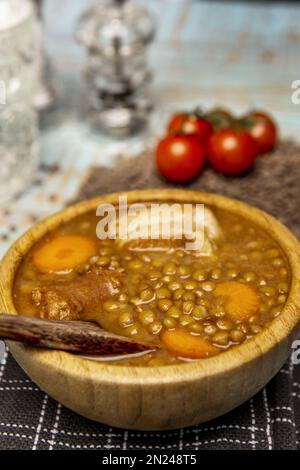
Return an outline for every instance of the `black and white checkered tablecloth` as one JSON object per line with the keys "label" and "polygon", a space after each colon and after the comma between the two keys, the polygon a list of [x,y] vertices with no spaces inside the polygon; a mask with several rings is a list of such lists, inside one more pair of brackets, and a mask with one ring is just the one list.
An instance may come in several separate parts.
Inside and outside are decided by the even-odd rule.
{"label": "black and white checkered tablecloth", "polygon": [[101,449],[108,450],[112,449],[185,450],[218,449],[299,449],[300,411],[300,365],[295,366],[290,362],[286,364],[268,386],[243,405],[224,416],[204,424],[189,428],[164,432],[136,432],[113,428],[93,422],[79,416],[56,402],[40,390],[24,373],[9,353],[5,352],[0,369],[0,449]]}

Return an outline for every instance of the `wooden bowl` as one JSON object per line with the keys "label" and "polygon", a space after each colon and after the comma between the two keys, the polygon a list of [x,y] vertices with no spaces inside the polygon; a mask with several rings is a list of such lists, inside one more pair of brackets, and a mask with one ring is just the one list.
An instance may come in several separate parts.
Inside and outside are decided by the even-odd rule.
{"label": "wooden bowl", "polygon": [[[160,202],[164,201],[204,203],[223,208],[244,216],[268,232],[280,245],[288,259],[292,275],[291,290],[286,304],[281,314],[263,331],[244,344],[211,358],[190,363],[160,367],[132,367],[104,364],[86,360],[65,352],[43,350],[9,342],[9,349],[19,364],[39,387],[65,406],[88,418],[113,426],[139,430],[162,430],[194,425],[222,415],[245,401],[261,389],[280,369],[290,354],[292,341],[297,338],[300,328],[300,244],[290,232],[274,218],[241,202],[216,195],[182,190],[163,190],[159,189],[121,193],[128,196],[128,203],[146,201]],[[0,269],[1,311],[15,313],[12,292],[15,273],[20,262],[32,245],[50,230],[78,215],[94,209],[101,203],[118,204],[119,194],[113,194],[82,202],[68,208],[34,226],[14,244],[3,259]]]}

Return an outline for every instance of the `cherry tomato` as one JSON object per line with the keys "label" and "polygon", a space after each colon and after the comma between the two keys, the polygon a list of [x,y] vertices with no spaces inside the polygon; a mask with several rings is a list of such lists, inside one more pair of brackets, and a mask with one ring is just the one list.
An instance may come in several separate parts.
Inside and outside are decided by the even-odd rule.
{"label": "cherry tomato", "polygon": [[217,132],[212,135],[208,143],[208,159],[212,167],[217,171],[229,176],[233,176],[245,173],[252,167],[258,154],[258,148],[256,143],[249,133],[243,130],[237,130],[225,129]]}
{"label": "cherry tomato", "polygon": [[261,153],[265,153],[269,152],[274,149],[277,139],[277,127],[273,119],[267,114],[263,112],[252,112],[245,117],[242,121],[243,126],[251,135],[258,145],[259,151]]}
{"label": "cherry tomato", "polygon": [[175,135],[168,135],[160,141],[156,150],[156,160],[157,166],[161,174],[167,179],[173,182],[181,183],[185,183],[195,178],[203,169],[205,162],[205,147],[195,136]]}
{"label": "cherry tomato", "polygon": [[233,128],[235,120],[231,113],[225,109],[221,108],[214,108],[208,113],[205,116],[208,121],[211,122],[215,131],[223,129]]}
{"label": "cherry tomato", "polygon": [[213,127],[211,123],[201,117],[197,116],[197,114],[180,113],[173,116],[168,126],[168,133],[173,134],[196,135],[201,142],[206,142],[213,131]]}

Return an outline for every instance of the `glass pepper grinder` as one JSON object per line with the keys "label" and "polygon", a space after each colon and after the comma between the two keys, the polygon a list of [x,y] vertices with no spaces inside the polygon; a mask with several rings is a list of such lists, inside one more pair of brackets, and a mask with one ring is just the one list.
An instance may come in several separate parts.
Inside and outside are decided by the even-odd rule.
{"label": "glass pepper grinder", "polygon": [[154,37],[155,31],[154,19],[147,9],[129,0],[100,0],[81,16],[76,31],[76,39],[87,48],[88,60],[85,73],[88,113],[94,125],[109,135],[118,136],[127,136],[134,133],[145,125],[152,106],[149,90],[149,86],[152,76],[147,64],[147,47]]}

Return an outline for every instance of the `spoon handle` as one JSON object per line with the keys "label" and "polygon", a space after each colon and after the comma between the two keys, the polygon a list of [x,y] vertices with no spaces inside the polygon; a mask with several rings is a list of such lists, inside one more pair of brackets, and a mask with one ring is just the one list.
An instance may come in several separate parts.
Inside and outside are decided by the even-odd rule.
{"label": "spoon handle", "polygon": [[79,321],[57,321],[16,315],[0,314],[0,338],[12,340],[24,343],[33,346],[94,355],[112,355],[131,354],[145,351],[157,348],[157,345],[138,342],[130,338],[119,336],[101,329],[97,324],[91,322]]}

